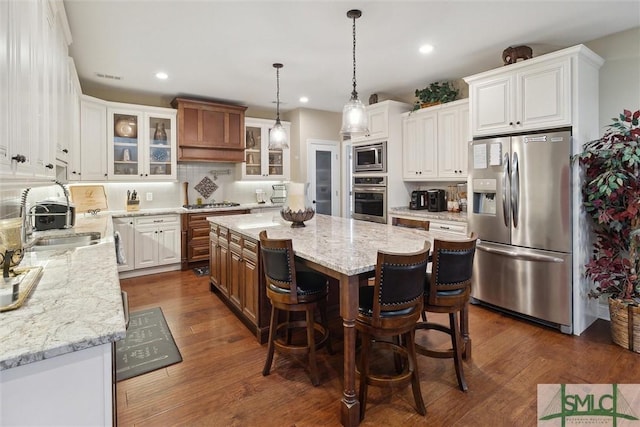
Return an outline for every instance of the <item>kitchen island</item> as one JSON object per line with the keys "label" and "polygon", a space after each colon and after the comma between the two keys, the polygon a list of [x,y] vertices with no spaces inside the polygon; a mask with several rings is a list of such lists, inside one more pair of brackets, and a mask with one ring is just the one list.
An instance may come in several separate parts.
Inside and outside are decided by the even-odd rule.
{"label": "kitchen island", "polygon": [[101,237],[97,244],[69,249],[27,251],[19,267],[42,267],[42,276],[28,299],[17,309],[0,313],[0,425],[111,425],[113,418],[113,343],[125,337],[126,332],[123,307],[116,263],[111,215],[101,215],[97,217],[78,217],[74,229],[33,233],[37,236],[50,236],[81,232],[100,232]]}
{"label": "kitchen island", "polygon": [[[259,231],[266,230],[269,238],[284,239],[292,239],[294,251],[298,261],[328,276],[340,281],[340,314],[343,319],[344,335],[344,389],[341,404],[341,421],[344,426],[354,426],[359,424],[359,403],[355,390],[355,359],[356,355],[355,330],[355,320],[358,309],[358,288],[361,280],[372,275],[377,261],[377,251],[381,250],[402,253],[413,252],[423,248],[425,240],[431,243],[434,238],[451,238],[450,234],[397,227],[389,225],[322,215],[317,215],[306,223],[304,228],[290,228],[291,223],[282,219],[279,214],[251,214],[236,216],[220,216],[207,218],[220,237],[219,230],[236,234],[253,242],[259,241]],[[264,280],[260,278],[256,283],[262,284]],[[256,263],[259,269],[259,257]]]}

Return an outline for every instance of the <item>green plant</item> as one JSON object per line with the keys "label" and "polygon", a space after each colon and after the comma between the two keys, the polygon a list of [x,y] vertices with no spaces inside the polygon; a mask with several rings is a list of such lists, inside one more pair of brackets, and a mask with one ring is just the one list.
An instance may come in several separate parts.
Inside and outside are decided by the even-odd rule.
{"label": "green plant", "polygon": [[459,91],[451,86],[449,82],[435,82],[422,89],[415,89],[415,96],[420,100],[415,102],[418,109],[421,103],[432,103],[437,102],[446,103],[455,100],[456,96],[458,95]]}
{"label": "green plant", "polygon": [[633,112],[626,110],[618,117],[614,119],[602,138],[586,143],[583,152],[577,155],[584,172],[582,191],[583,207],[591,220],[595,239],[591,258],[586,265],[586,275],[594,281],[597,287],[588,294],[593,298],[607,293],[611,297],[640,302],[640,283],[638,279],[640,264],[637,250],[640,243],[640,110]]}

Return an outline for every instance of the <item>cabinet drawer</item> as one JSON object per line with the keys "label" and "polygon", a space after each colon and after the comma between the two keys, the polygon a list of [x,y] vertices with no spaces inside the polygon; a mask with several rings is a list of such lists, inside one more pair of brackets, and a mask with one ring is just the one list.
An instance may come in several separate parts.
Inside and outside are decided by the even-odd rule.
{"label": "cabinet drawer", "polygon": [[209,259],[209,246],[208,244],[204,246],[190,246],[188,249],[188,256],[191,261],[195,261]]}
{"label": "cabinet drawer", "polygon": [[136,226],[141,225],[147,225],[170,224],[179,224],[180,222],[178,215],[162,215],[160,216],[143,216],[135,218],[135,222]]}
{"label": "cabinet drawer", "polygon": [[189,234],[190,239],[200,238],[201,237],[208,237],[210,230],[208,227],[199,227],[197,228],[190,228],[189,231],[190,236]]}
{"label": "cabinet drawer", "polygon": [[450,222],[436,221],[430,221],[429,231],[438,231],[457,234],[466,235],[467,231],[467,225],[463,223]]}
{"label": "cabinet drawer", "polygon": [[231,232],[229,236],[229,240],[230,244],[234,244],[240,246],[241,246],[242,242],[242,236],[239,235],[233,232]]}
{"label": "cabinet drawer", "polygon": [[190,214],[189,215],[189,224],[190,226],[197,222],[207,222],[206,219],[211,214],[209,213],[192,213]]}
{"label": "cabinet drawer", "polygon": [[220,240],[222,240],[226,241],[228,238],[229,231],[227,228],[220,226],[218,226],[218,235]]}

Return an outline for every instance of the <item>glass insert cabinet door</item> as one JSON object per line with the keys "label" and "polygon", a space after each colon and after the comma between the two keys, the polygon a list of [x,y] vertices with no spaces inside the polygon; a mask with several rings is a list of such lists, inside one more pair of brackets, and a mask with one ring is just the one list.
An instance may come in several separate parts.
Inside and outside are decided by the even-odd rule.
{"label": "glass insert cabinet door", "polygon": [[118,176],[137,176],[141,173],[140,166],[140,150],[139,127],[141,116],[136,114],[130,114],[112,113],[111,117],[113,121],[112,152],[112,159],[113,175]]}
{"label": "glass insert cabinet door", "polygon": [[246,146],[245,153],[245,163],[246,161],[245,172],[246,176],[260,177],[264,175],[262,168],[262,128],[257,126],[245,126],[245,142]]}
{"label": "glass insert cabinet door", "polygon": [[149,176],[164,177],[172,175],[172,158],[175,154],[172,150],[172,120],[166,117],[162,117],[155,115],[149,115],[147,122],[149,127],[148,130],[148,172]]}
{"label": "glass insert cabinet door", "polygon": [[[271,119],[245,118],[245,156],[242,165],[242,180],[284,180],[289,179],[289,174],[290,157],[289,149],[269,149],[268,144],[271,129],[275,122]],[[287,122],[282,122],[286,132],[289,134],[290,124]]]}

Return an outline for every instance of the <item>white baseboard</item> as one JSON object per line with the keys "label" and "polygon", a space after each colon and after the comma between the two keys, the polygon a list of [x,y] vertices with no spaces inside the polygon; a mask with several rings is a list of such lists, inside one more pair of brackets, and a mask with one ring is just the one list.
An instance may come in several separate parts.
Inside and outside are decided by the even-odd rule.
{"label": "white baseboard", "polygon": [[142,269],[126,271],[119,273],[119,278],[123,279],[141,276],[160,273],[171,271],[180,270],[182,264],[178,263],[174,264],[152,267]]}

